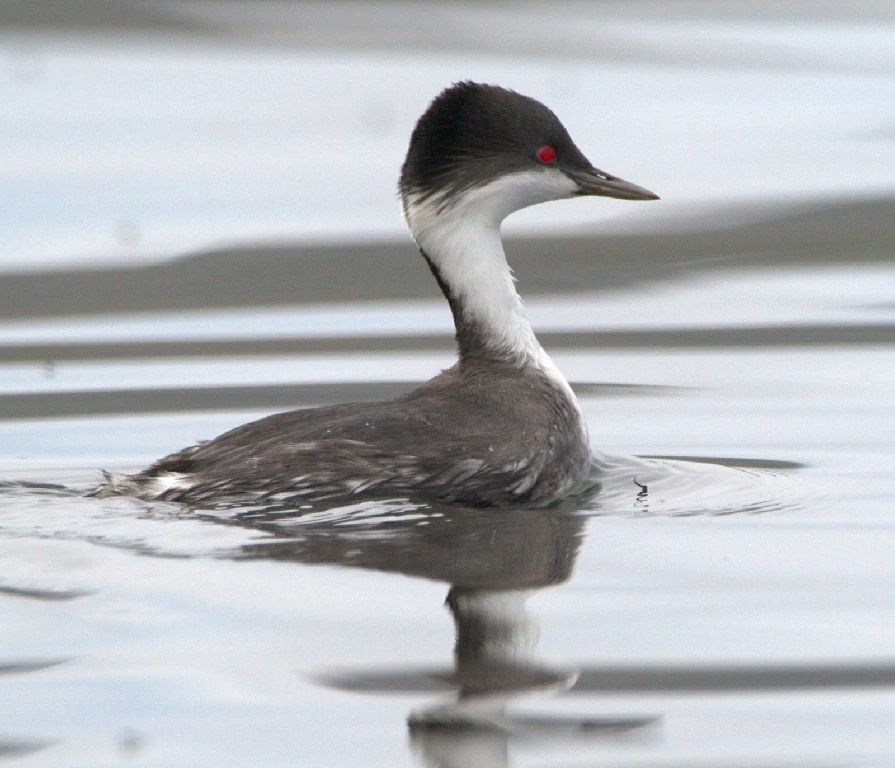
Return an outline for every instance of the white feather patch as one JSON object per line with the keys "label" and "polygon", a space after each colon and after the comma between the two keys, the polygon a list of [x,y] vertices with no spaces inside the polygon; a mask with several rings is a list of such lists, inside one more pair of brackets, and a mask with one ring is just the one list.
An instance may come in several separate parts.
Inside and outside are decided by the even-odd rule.
{"label": "white feather patch", "polygon": [[521,359],[539,359],[543,353],[524,314],[522,302],[515,288],[512,273],[507,263],[500,235],[501,222],[512,212],[542,202],[571,197],[577,188],[574,182],[559,171],[547,169],[510,174],[484,186],[472,189],[447,202],[439,196],[420,201],[419,197],[408,197],[404,202],[404,214],[415,241],[433,261],[471,318],[481,323],[497,344],[509,350]]}
{"label": "white feather patch", "polygon": [[[495,345],[508,350],[522,364],[534,364],[565,391],[577,408],[577,401],[567,381],[540,345],[527,318],[503,249],[500,230],[503,220],[513,212],[535,204],[572,197],[579,187],[559,170],[550,168],[509,174],[486,185],[469,190],[448,201],[438,196],[425,199],[411,195],[403,200],[404,217],[415,241],[434,263],[470,318],[480,323]],[[585,422],[582,416],[580,423],[587,439]]]}
{"label": "white feather patch", "polygon": [[195,482],[195,477],[189,474],[172,472],[160,474],[148,481],[145,486],[145,491],[157,496],[159,496],[172,489],[185,489],[191,487]]}

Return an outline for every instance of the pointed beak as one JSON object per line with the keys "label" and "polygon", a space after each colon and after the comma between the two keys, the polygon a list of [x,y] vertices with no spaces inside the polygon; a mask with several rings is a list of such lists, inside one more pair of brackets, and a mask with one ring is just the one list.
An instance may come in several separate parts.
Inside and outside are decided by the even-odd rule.
{"label": "pointed beak", "polygon": [[572,170],[564,169],[564,173],[578,185],[578,195],[604,196],[629,200],[658,200],[659,196],[644,188],[594,168],[583,170],[576,169]]}

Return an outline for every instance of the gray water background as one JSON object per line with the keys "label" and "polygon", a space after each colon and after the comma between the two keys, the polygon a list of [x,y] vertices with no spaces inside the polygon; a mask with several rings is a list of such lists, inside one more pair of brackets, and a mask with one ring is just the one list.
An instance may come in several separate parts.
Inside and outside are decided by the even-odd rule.
{"label": "gray water background", "polygon": [[[36,766],[403,765],[462,766],[895,765],[895,458],[895,266],[895,21],[888,4],[609,3],[536,6],[394,4],[9,2],[0,5],[0,482],[0,761]],[[288,407],[391,396],[436,373],[452,361],[450,315],[401,224],[393,187],[413,121],[440,87],[461,77],[497,82],[546,101],[597,165],[659,192],[661,204],[583,200],[531,208],[506,222],[507,250],[539,337],[577,390],[606,473],[595,505],[579,513],[428,510],[398,502],[288,515],[261,510],[206,512],[84,495],[104,470],[125,471],[258,416]]]}

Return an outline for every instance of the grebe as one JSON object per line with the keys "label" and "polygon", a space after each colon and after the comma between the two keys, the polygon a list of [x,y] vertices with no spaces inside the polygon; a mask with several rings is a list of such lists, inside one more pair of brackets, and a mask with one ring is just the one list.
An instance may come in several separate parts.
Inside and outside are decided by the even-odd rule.
{"label": "grebe", "polygon": [[583,155],[553,112],[536,100],[494,85],[460,82],[438,94],[416,124],[400,175],[399,190],[405,222],[450,306],[456,330],[459,361],[411,393],[390,401],[317,407],[269,416],[163,458],[142,472],[114,482],[115,489],[151,498],[196,504],[269,501],[308,503],[323,500],[405,496],[423,500],[484,507],[546,504],[575,492],[588,477],[591,457],[586,423],[571,387],[538,342],[523,309],[501,242],[500,224],[512,212],[541,202],[590,195],[636,200],[658,199],[654,193],[596,169]]}

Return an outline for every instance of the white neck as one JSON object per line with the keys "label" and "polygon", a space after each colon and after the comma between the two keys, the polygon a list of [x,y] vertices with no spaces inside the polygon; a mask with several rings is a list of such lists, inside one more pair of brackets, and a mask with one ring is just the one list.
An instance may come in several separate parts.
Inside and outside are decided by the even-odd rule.
{"label": "white neck", "polygon": [[448,202],[437,196],[420,201],[418,197],[410,196],[404,200],[404,215],[415,241],[432,261],[448,287],[462,317],[454,320],[471,322],[479,327],[486,347],[495,352],[501,352],[520,364],[533,363],[555,369],[537,340],[527,318],[502,246],[500,227],[507,215],[523,207],[548,200],[571,197],[576,185],[562,174],[539,171],[528,171],[509,175],[487,185],[462,193]]}

